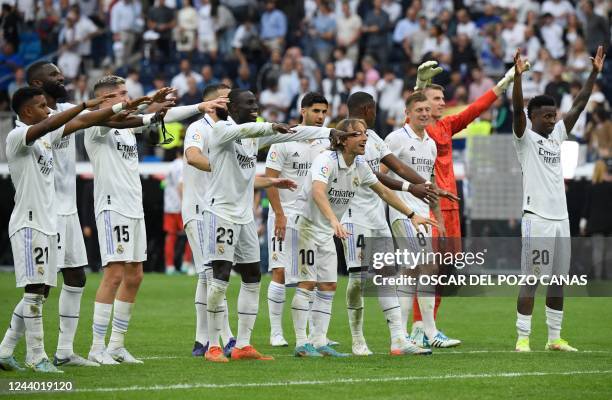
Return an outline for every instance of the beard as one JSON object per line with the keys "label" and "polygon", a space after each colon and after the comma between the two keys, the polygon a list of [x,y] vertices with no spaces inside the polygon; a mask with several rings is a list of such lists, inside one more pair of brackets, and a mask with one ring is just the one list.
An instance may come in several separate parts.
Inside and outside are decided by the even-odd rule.
{"label": "beard", "polygon": [[215,110],[217,117],[221,120],[227,120],[229,113],[228,115],[228,110],[224,108],[216,108]]}
{"label": "beard", "polygon": [[52,97],[57,100],[61,99],[65,99],[68,95],[67,91],[63,85],[59,83],[48,82],[44,82],[42,87],[43,91]]}

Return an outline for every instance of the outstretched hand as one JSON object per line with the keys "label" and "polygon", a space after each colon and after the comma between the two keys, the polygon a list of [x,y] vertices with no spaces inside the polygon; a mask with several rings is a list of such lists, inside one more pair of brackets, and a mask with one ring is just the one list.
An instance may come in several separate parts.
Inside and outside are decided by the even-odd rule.
{"label": "outstretched hand", "polygon": [[222,96],[215,99],[203,102],[199,104],[199,108],[200,112],[205,113],[210,113],[214,112],[218,108],[226,108],[229,101],[229,98],[226,96]]}
{"label": "outstretched hand", "polygon": [[296,182],[294,180],[286,178],[270,178],[271,186],[280,189],[287,189],[291,191],[295,191],[296,190],[298,186]]}
{"label": "outstretched hand", "polygon": [[160,89],[151,96],[151,102],[156,103],[162,103],[166,101],[167,100],[166,98],[169,94],[173,92],[175,90],[171,87],[165,87],[161,89]]}
{"label": "outstretched hand", "polygon": [[521,58],[521,50],[522,49],[518,48],[517,49],[514,56],[514,65],[515,75],[521,75],[521,74],[529,69],[529,65],[526,61]]}
{"label": "outstretched hand", "polygon": [[603,51],[603,46],[599,46],[596,53],[595,57],[590,57],[593,67],[593,71],[600,73],[603,69],[604,63],[606,56],[606,55]]}
{"label": "outstretched hand", "polygon": [[147,96],[143,96],[136,99],[131,100],[126,102],[124,109],[127,110],[134,110],[141,104],[149,103],[151,102],[151,98]]}
{"label": "outstretched hand", "polygon": [[97,107],[97,106],[103,102],[116,96],[116,92],[112,92],[89,100],[85,102],[85,108],[89,109]]}
{"label": "outstretched hand", "polygon": [[411,222],[418,232],[419,226],[423,226],[425,228],[426,232],[429,232],[429,226],[439,227],[438,226],[438,224],[436,220],[430,218],[426,218],[421,216],[417,214],[414,214],[411,219]]}

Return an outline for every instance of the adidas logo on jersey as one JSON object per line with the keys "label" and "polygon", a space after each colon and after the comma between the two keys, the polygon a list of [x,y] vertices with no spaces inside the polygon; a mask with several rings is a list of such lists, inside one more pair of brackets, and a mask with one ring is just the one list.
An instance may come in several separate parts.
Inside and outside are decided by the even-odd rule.
{"label": "adidas logo on jersey", "polygon": [[296,151],[293,155],[293,157],[299,157],[300,156],[299,152]]}
{"label": "adidas logo on jersey", "polygon": [[538,142],[537,143],[541,145],[543,145],[543,140],[538,140]]}
{"label": "adidas logo on jersey", "polygon": [[115,133],[113,134],[119,136],[120,134],[120,133],[116,128],[113,133]]}
{"label": "adidas logo on jersey", "polygon": [[415,147],[413,146],[411,146],[410,149],[410,151],[415,151]]}

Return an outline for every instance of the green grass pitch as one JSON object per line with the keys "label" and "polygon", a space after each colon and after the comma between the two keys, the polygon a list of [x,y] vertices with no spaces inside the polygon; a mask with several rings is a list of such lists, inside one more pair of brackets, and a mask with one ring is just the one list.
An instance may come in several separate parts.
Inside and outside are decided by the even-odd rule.
{"label": "green grass pitch", "polygon": [[[366,299],[365,335],[374,356],[363,358],[303,360],[292,357],[293,347],[272,349],[268,342],[269,326],[265,296],[269,279],[265,277],[261,290],[260,313],[253,334],[253,343],[260,351],[276,356],[273,362],[243,361],[220,365],[205,362],[190,355],[194,337],[195,321],[193,301],[196,277],[147,274],[142,285],[126,339],[127,346],[134,355],[144,359],[144,365],[124,365],[95,368],[66,368],[63,376],[36,375],[31,372],[17,373],[0,372],[0,387],[6,390],[8,380],[72,380],[75,390],[70,393],[29,394],[22,396],[0,391],[1,398],[164,399],[285,399],[289,398],[330,399],[398,399],[402,398],[421,399],[608,399],[612,398],[612,298],[570,298],[566,301],[563,337],[582,351],[573,354],[543,352],[546,330],[542,297],[536,300],[531,341],[533,354],[517,354],[512,351],[515,340],[515,298],[445,298],[439,312],[439,326],[449,335],[464,340],[457,349],[435,350],[431,357],[388,357],[388,329],[375,298]],[[89,276],[83,300],[75,350],[86,357],[90,344],[94,295],[100,278],[94,274]],[[341,278],[328,337],[341,342],[339,350],[350,352],[350,337],[344,298],[346,279]],[[0,325],[3,335],[13,308],[23,292],[14,288],[14,275],[0,272]],[[56,346],[58,326],[57,308],[58,290],[54,289],[44,307],[45,339],[47,353],[52,356]],[[236,333],[236,303],[239,281],[233,276],[228,294],[233,329]],[[294,291],[289,289],[284,325],[286,338],[293,343],[289,305]],[[19,361],[23,361],[25,346],[22,339],[16,354]]]}

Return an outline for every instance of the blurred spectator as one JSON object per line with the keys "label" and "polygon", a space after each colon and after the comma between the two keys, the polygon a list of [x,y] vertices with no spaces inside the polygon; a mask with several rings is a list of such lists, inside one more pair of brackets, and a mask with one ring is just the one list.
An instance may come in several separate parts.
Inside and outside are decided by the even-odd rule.
{"label": "blurred spectator", "polygon": [[120,60],[116,60],[117,66],[126,65],[129,59],[133,54],[138,37],[144,26],[144,22],[142,16],[142,9],[140,1],[128,0],[120,0],[112,6],[110,13],[110,29],[113,35],[113,40],[116,47],[120,47],[122,56]]}
{"label": "blurred spectator", "polygon": [[401,15],[402,13],[402,7],[397,0],[382,0],[382,9],[388,14],[390,24],[395,24]]}
{"label": "blurred spectator", "polygon": [[[281,122],[285,121],[286,113],[290,104],[291,99],[286,97],[284,93],[279,90],[278,81],[273,81],[268,83],[268,87],[260,93],[259,103],[263,110],[262,117],[268,121]],[[276,115],[276,118],[272,115],[273,111]]]}
{"label": "blurred spectator", "polygon": [[337,116],[339,107],[342,102],[342,94],[346,91],[342,80],[336,76],[334,64],[329,63],[325,65],[325,77],[322,82],[322,93],[328,101],[330,106],[329,114],[332,119]]}
{"label": "blurred spectator", "polygon": [[153,89],[146,93],[147,96],[151,96],[157,91],[167,86],[166,80],[164,76],[162,75],[158,75],[154,77],[153,82]]}
{"label": "blurred spectator", "polygon": [[156,41],[159,52],[160,60],[169,60],[170,58],[173,44],[172,39],[172,34],[173,30],[176,25],[176,20],[175,11],[166,5],[166,0],[157,0],[155,5],[148,10],[147,17],[147,28],[155,32],[160,36]]}
{"label": "blurred spectator", "polygon": [[[198,83],[198,87],[200,91],[203,91],[205,87],[211,85],[220,83],[218,79],[214,76],[213,69],[210,64],[206,64],[202,66],[200,73],[201,75],[201,79]],[[197,76],[195,76],[196,82],[197,80]]]}
{"label": "blurred spectator", "polygon": [[610,110],[610,106],[602,90],[602,82],[598,80],[594,83],[593,90],[586,107],[587,112],[594,112],[595,109],[601,107],[606,110]]}
{"label": "blurred spectator", "polygon": [[327,2],[322,0],[318,12],[313,20],[312,27],[309,32],[312,43],[314,53],[313,54],[314,58],[321,64],[325,64],[329,61],[334,48],[336,32],[336,21]]}
{"label": "blurred spectator", "polygon": [[539,51],[541,47],[541,43],[540,40],[535,33],[533,26],[526,26],[524,31],[525,51],[526,56],[528,60],[536,60]]}
{"label": "blurred spectator", "polygon": [[201,0],[201,4],[198,13],[198,24],[197,28],[198,40],[198,48],[199,52],[210,56],[213,60],[217,58],[218,45],[214,23],[213,14],[213,5],[211,4],[211,0]]}
{"label": "blurred spectator", "polygon": [[[196,44],[196,40],[198,37],[198,30],[199,18],[198,11],[193,6],[193,0],[183,0],[183,4],[177,15],[177,25],[174,32],[174,36],[176,43],[176,47],[178,52],[185,56],[191,57],[191,53],[195,50]],[[202,3],[200,9],[205,7]]]}
{"label": "blurred spectator", "polygon": [[202,77],[199,73],[192,71],[190,62],[187,58],[180,61],[180,73],[173,77],[171,81],[171,86],[177,90],[179,98],[188,91],[188,84],[187,79],[192,76],[198,84],[202,81]]}
{"label": "blurred spectator", "polygon": [[570,46],[568,58],[566,66],[569,72],[573,74],[575,78],[585,78],[590,73],[591,69],[591,65],[590,56],[586,48],[584,40],[579,36],[574,43]]}
{"label": "blurred spectator", "polygon": [[394,124],[388,124],[388,117],[395,104],[402,101],[402,93],[404,84],[403,80],[397,78],[393,69],[389,68],[384,70],[383,79],[378,80],[375,87],[379,94],[378,105],[380,112],[377,116],[385,128],[384,131],[388,132],[392,130]]}
{"label": "blurred spectator", "polygon": [[486,3],[483,10],[483,15],[478,18],[475,22],[477,27],[481,30],[490,24],[497,24],[501,22],[501,18],[496,14],[496,10],[495,5],[491,3]]}
{"label": "blurred spectator", "polygon": [[0,15],[0,22],[2,37],[3,41],[10,43],[14,49],[18,49],[20,42],[19,33],[19,29],[20,17],[15,8],[15,7],[3,1],[2,7],[2,11]]}
{"label": "blurred spectator", "polygon": [[422,16],[418,18],[419,24],[419,29],[412,35],[411,39],[411,43],[404,41],[403,48],[406,55],[411,55],[410,61],[415,64],[417,64],[421,62],[424,55],[424,43],[429,34],[429,31],[427,19]]}
{"label": "blurred spectator", "polygon": [[301,103],[306,93],[310,92],[310,87],[308,79],[304,77],[300,79],[300,83],[299,92],[291,100],[286,120],[292,124],[295,123],[299,123],[300,113],[301,107]]}
{"label": "blurred spectator", "polygon": [[612,157],[612,121],[610,118],[610,113],[603,107],[599,107],[594,110],[592,121],[588,123],[586,131],[586,139],[589,144],[589,148],[592,153],[594,153],[596,158],[608,158]]}
{"label": "blurred spectator", "polygon": [[14,92],[23,87],[28,86],[25,77],[25,69],[20,67],[15,70],[14,74],[15,76],[14,81],[11,82],[8,86],[8,94],[11,99],[14,93]]}
{"label": "blurred spectator", "polygon": [[[298,74],[294,66],[296,63],[293,59],[288,56],[285,56],[282,61],[280,75],[278,78],[278,83],[286,98],[290,99],[298,93],[300,83]],[[264,82],[264,86],[269,82],[275,80],[275,76],[270,76],[268,81]]]}
{"label": "blurred spectator", "polygon": [[[444,11],[453,11],[454,8],[452,0],[437,0],[435,1],[422,1],[422,7],[421,11],[424,12],[426,18],[430,21],[434,20],[437,17]],[[479,0],[464,0],[464,5],[470,9],[476,9],[471,5],[476,1],[481,1]]]}
{"label": "blurred spectator", "polygon": [[453,71],[458,71],[463,76],[467,76],[470,69],[478,65],[478,60],[470,40],[466,34],[459,34],[456,40],[452,47],[452,60],[451,67]]}
{"label": "blurred spectator", "polygon": [[241,64],[247,63],[249,61],[253,62],[261,53],[263,49],[263,44],[260,39],[259,34],[251,16],[247,16],[243,23],[236,30],[233,38],[231,44],[234,50],[236,56]]}
{"label": "blurred spectator", "polygon": [[340,78],[352,78],[354,74],[354,64],[352,60],[347,57],[346,53],[345,48],[340,46],[334,50],[334,63],[336,76]]}
{"label": "blurred spectator", "polygon": [[215,0],[212,4],[212,14],[214,18],[215,26],[219,47],[219,51],[224,54],[229,54],[232,49],[231,45],[236,25],[236,20],[229,8]]}
{"label": "blurred spectator", "polygon": [[510,104],[508,97],[504,96],[499,96],[493,105],[492,112],[492,128],[495,133],[499,133],[508,134],[512,132],[512,114]]}
{"label": "blurred spectator", "polygon": [[584,38],[584,33],[581,25],[578,19],[574,13],[567,15],[567,24],[564,30],[563,39],[565,44],[570,46],[574,44],[576,40],[581,39],[579,38]]}
{"label": "blurred spectator", "polygon": [[357,63],[359,55],[359,41],[361,34],[362,21],[360,17],[352,11],[348,1],[344,0],[342,2],[340,15],[336,17],[337,28],[336,35],[336,45],[346,47],[346,55],[354,64]]}
{"label": "blurred spectator", "polygon": [[503,60],[505,64],[505,68],[508,69],[514,64],[514,54],[517,48],[521,47],[525,42],[525,25],[519,23],[518,24],[514,16],[508,16],[504,18],[504,27],[501,33],[501,37],[503,41],[504,49],[504,53]]}
{"label": "blurred spectator", "polygon": [[474,67],[471,71],[472,82],[469,86],[469,92],[468,103],[472,103],[483,95],[490,89],[495,85],[494,81],[490,78],[484,75],[482,71],[479,67]]}
{"label": "blurred spectator", "polygon": [[380,80],[381,76],[377,69],[375,67],[375,60],[370,56],[365,56],[361,63],[361,69],[364,73],[366,85],[370,85],[375,86],[378,81]]}
{"label": "blurred spectator", "polygon": [[81,74],[83,75],[79,75],[74,85],[73,93],[71,97],[75,105],[76,104],[80,104],[89,100],[90,98],[90,91],[88,87],[88,82],[87,75]]}
{"label": "blurred spectator", "polygon": [[60,54],[57,61],[58,67],[62,70],[63,76],[69,80],[76,78],[79,72],[81,64],[81,56],[78,52],[77,49],[80,39],[79,33],[76,27],[76,19],[73,13],[69,13],[65,19],[65,24],[60,31],[59,38]]}
{"label": "blurred spectator", "polygon": [[[266,63],[260,68],[257,77],[257,84],[256,88],[259,93],[262,89],[263,91],[264,82],[266,82],[270,79],[279,79],[281,72],[281,68],[282,54],[280,50],[273,50],[270,55],[270,57]],[[279,83],[280,87],[283,85]]]}
{"label": "blurred spectator", "polygon": [[261,16],[261,38],[268,50],[282,50],[284,46],[285,37],[287,33],[287,17],[283,12],[276,7],[276,0],[265,0],[265,10]]}
{"label": "blurred spectator", "polygon": [[550,82],[546,86],[545,90],[545,94],[553,97],[558,107],[564,94],[569,93],[570,91],[569,83],[563,79],[563,66],[560,62],[556,61],[552,66],[551,72],[552,78]]}
{"label": "blurred spectator", "polygon": [[235,81],[235,87],[239,89],[249,90],[254,91],[256,90],[255,84],[251,76],[250,70],[247,64],[241,64],[238,69],[238,75]]}
{"label": "blurred spectator", "polygon": [[366,79],[365,75],[363,71],[358,71],[355,76],[355,78],[350,89],[349,94],[352,94],[356,92],[361,91],[365,92],[371,95],[376,101],[378,97],[377,91],[374,85],[368,83]]}
{"label": "blurred spectator", "polygon": [[445,63],[449,62],[451,58],[452,50],[449,38],[445,35],[440,26],[432,26],[430,29],[430,35],[423,44],[422,54],[426,55],[430,53],[430,57]]}
{"label": "blurred spectator", "polygon": [[85,68],[89,70],[93,65],[91,58],[92,54],[92,38],[102,33],[89,17],[82,15],[79,5],[73,5],[70,10],[66,18],[66,20],[72,19],[74,22],[75,40],[77,43],[75,47],[76,53],[78,53]]}
{"label": "blurred spectator", "polygon": [[[179,100],[179,104],[184,105],[191,105],[196,104],[201,102],[202,98],[201,92],[198,88],[198,85],[194,77],[188,77],[187,80],[188,89],[186,93],[181,96]],[[196,115],[183,122],[186,126],[200,117]]]}
{"label": "blurred spectator", "polygon": [[373,9],[367,13],[364,22],[362,29],[362,32],[366,34],[365,49],[365,53],[368,54],[373,55],[378,63],[386,65],[388,52],[388,45],[387,36],[391,29],[389,17],[386,12],[382,10],[382,0],[373,0]]}
{"label": "blurred spectator", "polygon": [[544,14],[551,14],[554,18],[554,22],[563,27],[566,25],[566,17],[570,14],[575,12],[574,8],[570,2],[566,0],[545,0],[542,4],[541,12]]}
{"label": "blurred spectator", "polygon": [[[563,95],[559,104],[559,111],[561,115],[560,118],[563,118],[567,112],[571,109],[573,103],[578,93],[582,87],[581,83],[577,81],[573,81],[570,85],[570,92]],[[587,112],[585,109],[579,116],[571,132],[568,132],[568,134],[572,134],[578,141],[582,143],[585,138],[585,131],[587,119]]]}
{"label": "blurred spectator", "polygon": [[[546,86],[548,82],[544,78],[544,69],[543,64],[535,64],[532,69],[527,75],[528,79],[523,80],[523,95],[525,102],[534,97],[543,93],[544,93]],[[511,93],[510,88],[507,92]]]}
{"label": "blurred spectator", "polygon": [[[612,279],[612,250],[605,245],[612,235],[612,213],[609,212],[609,208],[612,203],[612,174],[605,160],[598,160],[595,164],[592,180],[592,184],[587,188],[580,224],[581,234],[592,236],[592,265],[591,278],[596,279]],[[607,159],[608,163],[612,160]]]}
{"label": "blurred spectator", "polygon": [[405,109],[405,102],[407,99],[413,92],[411,88],[404,88],[402,94],[401,101],[397,101],[391,108],[388,113],[386,119],[386,126],[392,126],[391,131],[399,129],[404,125],[406,120]]}
{"label": "blurred spectator", "polygon": [[132,68],[128,70],[128,74],[125,82],[125,86],[127,91],[130,98],[135,99],[144,96],[144,90],[142,85],[139,80],[139,72],[135,69]]}
{"label": "blurred spectator", "polygon": [[40,38],[42,47],[46,49],[53,50],[57,48],[57,37],[59,30],[59,26],[60,18],[58,10],[55,6],[53,0],[43,0],[42,5],[39,5],[36,16],[37,21],[35,25],[39,38]]}
{"label": "blurred spectator", "polygon": [[543,39],[545,47],[548,49],[552,57],[556,59],[562,59],[565,55],[565,48],[562,39],[563,33],[563,29],[560,25],[556,23],[552,14],[547,13],[542,16],[542,25],[540,29],[541,35]]}
{"label": "blurred spectator", "polygon": [[410,7],[406,9],[405,15],[395,26],[393,33],[393,40],[395,44],[401,46],[406,40],[410,41],[411,36],[419,30],[419,24],[417,16],[417,12],[414,7]]}
{"label": "blurred spectator", "polygon": [[473,21],[472,21],[468,12],[466,9],[461,9],[457,11],[456,15],[458,22],[456,29],[456,35],[463,34],[467,35],[470,40],[473,40],[478,33],[478,29]]}
{"label": "blurred spectator", "polygon": [[610,28],[609,19],[595,13],[593,7],[594,2],[587,0],[583,0],[581,3],[581,9],[585,16],[585,37],[588,50],[590,54],[595,54],[599,45],[603,45],[606,50],[610,40]]}
{"label": "blurred spectator", "polygon": [[[19,68],[23,68],[24,66],[23,60],[20,55],[15,53],[15,49],[13,43],[8,41],[3,44],[2,49],[2,53],[0,53],[0,77],[7,75],[11,75]],[[8,87],[10,81],[4,80],[0,85],[0,90],[6,90]]]}

